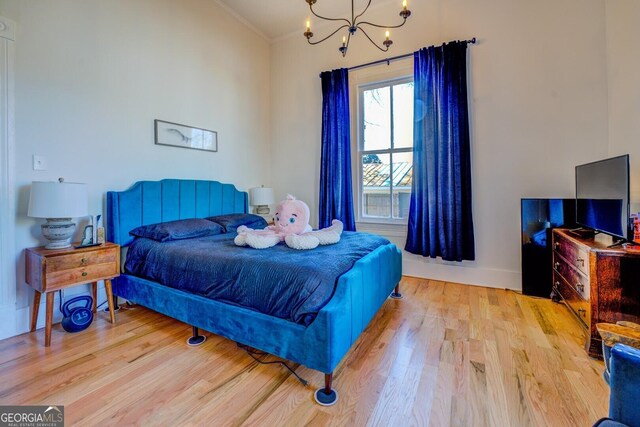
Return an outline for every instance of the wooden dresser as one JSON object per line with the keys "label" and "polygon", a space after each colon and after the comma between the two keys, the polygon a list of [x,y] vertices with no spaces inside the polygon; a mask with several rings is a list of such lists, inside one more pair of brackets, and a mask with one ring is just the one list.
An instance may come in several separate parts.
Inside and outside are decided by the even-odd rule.
{"label": "wooden dresser", "polygon": [[557,229],[553,231],[553,292],[553,296],[561,298],[578,319],[586,334],[585,349],[591,357],[601,357],[601,341],[595,325],[601,322],[614,323],[621,320],[626,320],[636,322],[640,322],[640,251],[630,251],[607,248],[613,242],[609,236],[581,237],[567,230]]}

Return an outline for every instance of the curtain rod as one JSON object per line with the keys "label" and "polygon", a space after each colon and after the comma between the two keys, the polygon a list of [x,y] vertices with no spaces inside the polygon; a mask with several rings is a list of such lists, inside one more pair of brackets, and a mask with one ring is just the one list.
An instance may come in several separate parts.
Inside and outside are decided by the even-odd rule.
{"label": "curtain rod", "polygon": [[[348,71],[352,71],[363,68],[383,63],[387,63],[388,66],[392,62],[398,60],[406,59],[415,55],[412,53],[400,55],[380,60],[374,61],[367,63],[354,66],[348,68]],[[462,40],[468,44],[476,44],[476,37],[471,38],[473,39],[467,40]]]}

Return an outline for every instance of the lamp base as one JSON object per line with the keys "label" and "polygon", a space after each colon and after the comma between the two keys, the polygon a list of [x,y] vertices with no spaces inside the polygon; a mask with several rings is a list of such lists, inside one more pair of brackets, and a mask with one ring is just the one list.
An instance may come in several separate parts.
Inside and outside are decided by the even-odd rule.
{"label": "lamp base", "polygon": [[266,215],[270,213],[270,209],[268,205],[258,205],[255,210],[255,213],[259,215]]}
{"label": "lamp base", "polygon": [[46,223],[41,225],[42,234],[50,242],[44,247],[47,249],[63,249],[71,246],[71,241],[75,228],[76,224],[70,220],[72,218],[47,218]]}

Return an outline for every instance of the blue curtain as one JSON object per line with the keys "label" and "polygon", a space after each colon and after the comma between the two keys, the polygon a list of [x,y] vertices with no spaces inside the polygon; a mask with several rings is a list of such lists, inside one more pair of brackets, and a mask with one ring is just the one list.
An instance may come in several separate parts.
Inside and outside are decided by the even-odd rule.
{"label": "blue curtain", "polygon": [[320,173],[319,222],[319,227],[324,228],[330,226],[333,219],[337,219],[343,222],[344,230],[355,231],[351,174],[349,97],[348,93],[348,70],[344,68],[321,73],[323,101],[322,124],[321,169]]}
{"label": "blue curtain", "polygon": [[441,46],[425,48],[414,53],[414,124],[413,181],[409,215],[407,240],[405,249],[412,253],[454,261],[475,260],[474,236],[472,214],[470,144],[468,117],[467,88],[466,42],[452,42]]}

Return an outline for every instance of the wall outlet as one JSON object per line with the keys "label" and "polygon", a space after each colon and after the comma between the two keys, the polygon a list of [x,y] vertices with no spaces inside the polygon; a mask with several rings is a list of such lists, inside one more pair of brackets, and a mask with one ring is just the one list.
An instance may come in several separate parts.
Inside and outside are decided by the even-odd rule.
{"label": "wall outlet", "polygon": [[43,171],[47,169],[47,161],[45,157],[43,156],[33,155],[33,170],[38,170]]}

